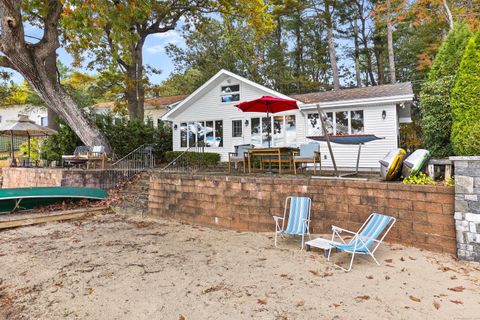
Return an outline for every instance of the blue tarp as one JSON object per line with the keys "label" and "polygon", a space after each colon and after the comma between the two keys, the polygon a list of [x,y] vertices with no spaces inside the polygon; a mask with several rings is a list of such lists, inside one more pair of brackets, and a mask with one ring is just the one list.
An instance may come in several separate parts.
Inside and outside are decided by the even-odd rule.
{"label": "blue tarp", "polygon": [[[359,135],[328,135],[330,142],[338,144],[351,145],[358,145],[377,140],[384,139],[371,134],[363,134]],[[323,135],[324,136],[308,136],[307,138],[313,140],[323,142],[327,141],[327,136]]]}

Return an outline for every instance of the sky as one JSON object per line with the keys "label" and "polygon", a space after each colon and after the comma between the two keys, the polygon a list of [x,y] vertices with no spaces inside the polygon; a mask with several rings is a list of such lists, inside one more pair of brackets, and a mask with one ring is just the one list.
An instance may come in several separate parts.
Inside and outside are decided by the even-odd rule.
{"label": "sky", "polygon": [[[148,36],[143,47],[144,63],[162,71],[160,75],[154,74],[150,75],[150,81],[154,84],[158,84],[167,78],[173,71],[174,67],[172,61],[165,52],[165,47],[169,44],[174,44],[183,47],[184,45],[184,41],[179,30],[173,30],[166,33],[152,35]],[[63,48],[59,48],[57,51],[60,61],[67,66],[71,66],[73,59]],[[25,32],[26,36],[42,37],[42,30],[26,25],[25,28]],[[13,72],[12,80],[18,84],[22,82],[23,78],[20,74]],[[89,70],[81,69],[80,71],[94,74],[94,72]],[[38,41],[31,38],[27,38],[27,41]]]}

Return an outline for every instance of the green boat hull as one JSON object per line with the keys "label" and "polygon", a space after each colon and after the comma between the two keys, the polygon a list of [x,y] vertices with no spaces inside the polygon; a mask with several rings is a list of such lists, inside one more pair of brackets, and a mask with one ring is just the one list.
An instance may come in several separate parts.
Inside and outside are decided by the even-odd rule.
{"label": "green boat hull", "polygon": [[27,210],[42,206],[48,205],[67,200],[77,200],[86,199],[99,200],[107,198],[108,194],[105,190],[97,188],[67,187],[36,187],[32,188],[18,188],[0,189],[0,213],[11,212],[15,210]]}

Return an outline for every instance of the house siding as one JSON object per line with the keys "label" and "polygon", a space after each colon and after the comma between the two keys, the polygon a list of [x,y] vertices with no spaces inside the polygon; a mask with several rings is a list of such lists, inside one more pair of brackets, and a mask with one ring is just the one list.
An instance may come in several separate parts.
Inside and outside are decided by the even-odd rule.
{"label": "house siding", "polygon": [[[246,101],[258,98],[264,95],[273,95],[266,91],[227,75],[222,75],[217,81],[211,84],[206,90],[198,92],[196,96],[192,96],[192,100],[168,116],[168,120],[172,121],[174,126],[177,125],[177,129],[173,131],[173,149],[179,151],[187,150],[180,147],[180,124],[186,122],[220,120],[224,121],[223,144],[222,148],[206,147],[205,152],[220,153],[222,161],[228,161],[228,152],[233,152],[235,145],[251,143],[251,118],[266,116],[261,113],[244,113],[237,109],[234,105],[238,103],[220,103],[221,86],[240,84],[240,101]],[[399,119],[396,104],[381,104],[377,103],[373,104],[324,108],[327,112],[364,110],[364,130],[366,134],[373,134],[384,139],[367,143],[362,147],[359,168],[364,171],[379,171],[379,161],[390,151],[398,147],[398,125]],[[358,150],[357,145],[344,145],[332,144],[337,166],[342,169],[350,169],[355,167]],[[296,145],[312,141],[307,138],[308,113],[315,113],[316,109],[300,110],[276,114],[279,115],[296,115]],[[326,143],[320,143],[321,148],[323,168],[329,169],[333,167]],[[232,138],[232,120],[242,120],[242,137]],[[385,109],[386,119],[382,119],[382,113]],[[245,124],[247,118],[250,123],[246,128]]]}

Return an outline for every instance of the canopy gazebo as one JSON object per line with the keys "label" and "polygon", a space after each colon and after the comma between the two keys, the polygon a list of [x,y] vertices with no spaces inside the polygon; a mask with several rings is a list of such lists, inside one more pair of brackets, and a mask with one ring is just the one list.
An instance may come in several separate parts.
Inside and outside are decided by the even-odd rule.
{"label": "canopy gazebo", "polygon": [[10,136],[10,147],[12,162],[12,166],[16,166],[16,162],[14,152],[14,136],[22,137],[26,137],[28,145],[28,160],[30,163],[30,138],[38,138],[47,137],[52,135],[56,133],[56,131],[52,129],[38,125],[33,121],[28,118],[29,117],[24,115],[20,115],[17,121],[8,124],[0,128],[0,135]]}

